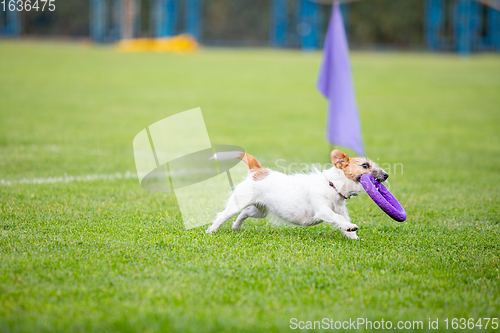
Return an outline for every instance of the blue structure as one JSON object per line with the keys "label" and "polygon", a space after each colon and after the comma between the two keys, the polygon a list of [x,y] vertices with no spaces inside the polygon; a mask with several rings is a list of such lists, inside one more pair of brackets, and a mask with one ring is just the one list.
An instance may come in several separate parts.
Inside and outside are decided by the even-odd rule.
{"label": "blue structure", "polygon": [[[155,26],[155,37],[161,37],[174,36],[180,32],[178,28],[179,6],[179,0],[153,0],[155,4],[152,8],[155,9],[151,11],[152,17],[152,21]],[[199,40],[201,36],[202,16],[202,11],[201,0],[185,0],[181,2],[185,3],[185,32],[193,36]]]}
{"label": "blue structure", "polygon": [[[424,35],[427,46],[430,50],[437,51],[443,50],[456,51],[463,55],[467,55],[474,51],[487,50],[493,50],[500,51],[500,12],[494,8],[488,7],[474,0],[455,0],[448,3],[452,8],[447,8],[447,2],[444,0],[426,0],[425,4],[424,23]],[[446,13],[450,13],[448,19],[451,24],[451,34],[447,32],[445,24],[447,18]],[[483,19],[487,19],[485,23],[486,31],[483,31]],[[483,10],[488,14],[483,18]]]}
{"label": "blue structure", "polygon": [[318,45],[318,38],[319,16],[318,4],[309,0],[299,0],[298,8],[297,31],[299,35],[300,45],[303,50],[310,50],[315,49]]}
{"label": "blue structure", "polygon": [[[272,46],[277,47],[293,46],[295,45],[299,46],[304,50],[311,50],[321,47],[323,42],[324,37],[322,33],[328,24],[328,21],[324,22],[321,19],[322,10],[326,9],[330,10],[331,5],[326,6],[320,5],[313,1],[307,0],[295,0],[297,4],[296,21],[296,31],[293,32],[296,34],[298,43],[295,44],[290,41],[288,29],[289,19],[288,0],[272,0],[271,15],[272,20],[270,34],[270,42]],[[345,28],[348,32],[349,22],[349,4],[342,4],[340,6],[344,20]]]}
{"label": "blue structure", "polygon": [[457,1],[454,7],[454,36],[455,46],[458,52],[463,55],[467,55],[471,52],[473,31],[472,30],[473,26],[472,21],[472,0],[457,0]]}
{"label": "blue structure", "polygon": [[155,9],[150,12],[154,15],[152,22],[154,22],[155,28],[155,37],[163,37],[172,36],[177,33],[178,2],[177,0],[155,0],[155,6],[152,7]]}
{"label": "blue structure", "polygon": [[270,38],[272,45],[276,47],[283,47],[287,45],[288,16],[287,0],[273,0],[271,9],[272,19]]}
{"label": "blue structure", "polygon": [[[173,36],[182,32],[186,32],[200,40],[202,36],[202,0],[149,0],[150,35],[157,37],[164,37]],[[122,38],[122,0],[90,0],[90,34],[92,39],[97,42],[114,42]],[[316,49],[321,46],[322,38],[320,31],[321,22],[320,17],[322,7],[328,7],[319,5],[315,2],[310,0],[292,0],[297,3],[296,20],[296,30],[292,33],[297,36],[297,45],[306,50]],[[272,19],[270,33],[271,44],[276,47],[283,47],[290,46],[289,19],[289,0],[272,0],[271,15]],[[140,28],[138,10],[134,22],[134,36],[138,36]],[[179,29],[179,16],[182,11],[184,15],[184,29]],[[341,6],[344,17],[348,14],[348,5]],[[140,0],[135,0],[137,9],[140,8]],[[345,20],[346,26],[349,20]],[[184,8],[179,7],[184,4]]]}
{"label": "blue structure", "polygon": [[201,38],[202,14],[201,0],[185,0],[185,16],[186,32],[194,37],[198,40],[202,39]]}
{"label": "blue structure", "polygon": [[488,12],[487,16],[488,22],[487,21],[488,27],[488,33],[486,37],[486,42],[485,40],[486,45],[490,45],[492,50],[500,52],[500,11],[495,10],[491,8],[488,8]]}
{"label": "blue structure", "polygon": [[19,36],[21,31],[20,26],[19,12],[15,10],[11,12],[6,5],[6,12],[0,12],[0,36],[5,37],[14,37]]}
{"label": "blue structure", "polygon": [[[425,0],[424,17],[424,40],[429,50],[438,51],[456,51],[464,55],[483,50],[494,50],[500,52],[500,12],[475,0]],[[269,41],[273,47],[299,46],[304,50],[312,50],[322,46],[324,32],[328,22],[320,20],[331,7],[319,4],[312,0],[271,0]],[[186,31],[200,41],[202,37],[202,0],[148,0],[150,15],[150,35],[157,37],[172,36]],[[122,38],[122,0],[90,0],[91,12],[91,37],[95,42],[113,42]],[[0,15],[0,35],[13,36],[20,34],[19,15],[17,11]],[[139,18],[140,0],[131,0],[136,2],[136,10],[134,22],[134,36],[139,36],[140,26]],[[346,31],[349,32],[349,5],[344,3],[341,7]],[[183,30],[178,26],[184,22]],[[292,7],[296,13],[291,13]],[[130,31],[125,32],[130,36]]]}
{"label": "blue structure", "polygon": [[426,28],[424,32],[424,38],[426,39],[427,45],[430,50],[439,50],[441,46],[441,31],[444,26],[444,19],[445,15],[444,10],[445,4],[445,0],[427,0],[425,3],[425,11],[427,15],[424,14],[424,24]]}
{"label": "blue structure", "polygon": [[90,33],[91,37],[94,41],[103,43],[106,42],[113,42],[121,38],[121,0],[91,0],[90,4],[91,8],[90,27]]}

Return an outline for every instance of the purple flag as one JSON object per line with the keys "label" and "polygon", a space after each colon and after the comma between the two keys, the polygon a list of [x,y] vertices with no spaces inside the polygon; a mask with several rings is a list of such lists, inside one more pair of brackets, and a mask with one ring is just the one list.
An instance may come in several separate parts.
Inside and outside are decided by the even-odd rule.
{"label": "purple flag", "polygon": [[346,147],[352,149],[359,155],[364,155],[364,150],[358,113],[352,76],[348,49],[348,45],[339,4],[335,2],[332,8],[332,13],[325,41],[322,64],[318,75],[317,88],[329,101],[328,105],[327,128],[327,140],[333,144]]}

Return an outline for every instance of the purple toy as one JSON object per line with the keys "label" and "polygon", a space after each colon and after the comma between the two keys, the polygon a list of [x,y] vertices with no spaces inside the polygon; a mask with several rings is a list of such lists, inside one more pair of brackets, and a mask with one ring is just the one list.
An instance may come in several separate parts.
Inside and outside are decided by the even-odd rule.
{"label": "purple toy", "polygon": [[407,215],[404,209],[394,196],[390,193],[388,189],[375,179],[372,175],[365,174],[361,176],[360,181],[362,185],[367,193],[378,206],[387,214],[396,221],[401,222],[406,221]]}

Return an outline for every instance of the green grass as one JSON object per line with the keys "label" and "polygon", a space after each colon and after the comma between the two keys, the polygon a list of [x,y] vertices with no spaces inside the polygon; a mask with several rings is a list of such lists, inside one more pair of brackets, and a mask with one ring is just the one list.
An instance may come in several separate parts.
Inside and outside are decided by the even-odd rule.
{"label": "green grass", "polygon": [[[372,320],[422,320],[427,331],[428,318],[440,318],[440,329],[444,330],[444,319],[498,317],[500,312],[500,204],[499,200],[500,162],[500,56],[482,55],[464,59],[452,55],[353,53],[352,63],[367,155],[380,163],[402,163],[403,171],[391,172],[391,190],[405,206],[409,217],[403,224],[392,221],[365,195],[349,201],[351,216],[363,241],[350,241],[326,225],[306,229],[269,226],[265,221],[248,221],[240,233],[230,232],[228,223],[215,235],[205,235],[203,228],[184,230],[174,195],[142,191],[136,179],[0,186],[0,332],[168,331],[288,331],[292,317],[302,320],[365,318]],[[113,49],[60,44],[1,42],[0,47],[0,180],[12,181],[53,176],[105,174],[135,170],[131,140],[144,127],[171,114],[201,106],[212,144],[238,144],[271,168],[279,158],[289,163],[327,163],[329,146],[324,139],[326,102],[314,88],[321,55],[291,51],[206,49],[194,55],[116,53]]]}

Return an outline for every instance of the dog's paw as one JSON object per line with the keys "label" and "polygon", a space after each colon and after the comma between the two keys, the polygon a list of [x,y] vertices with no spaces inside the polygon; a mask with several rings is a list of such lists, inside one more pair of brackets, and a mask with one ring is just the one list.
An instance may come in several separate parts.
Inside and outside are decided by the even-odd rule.
{"label": "dog's paw", "polygon": [[358,226],[354,224],[350,223],[343,226],[342,230],[343,229],[348,232],[354,232],[358,230]]}
{"label": "dog's paw", "polygon": [[347,238],[354,240],[359,240],[359,238],[356,234],[356,232],[343,232],[343,235]]}
{"label": "dog's paw", "polygon": [[219,229],[212,226],[210,226],[206,231],[207,234],[210,234],[215,232]]}

